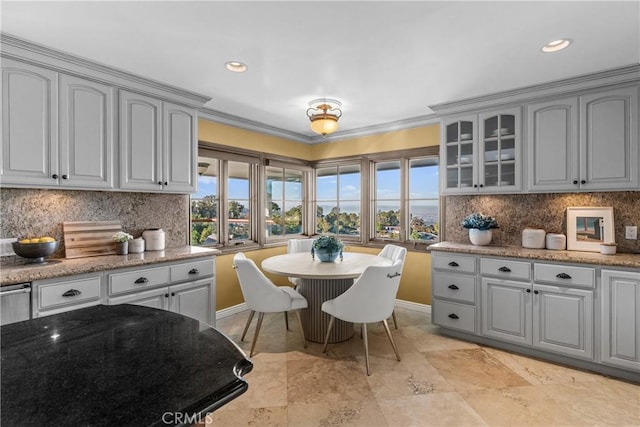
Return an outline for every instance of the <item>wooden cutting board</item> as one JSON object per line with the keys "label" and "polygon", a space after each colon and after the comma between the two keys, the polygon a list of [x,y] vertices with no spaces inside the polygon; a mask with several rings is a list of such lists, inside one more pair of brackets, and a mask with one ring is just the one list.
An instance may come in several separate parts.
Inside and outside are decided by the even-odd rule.
{"label": "wooden cutting board", "polygon": [[63,222],[63,229],[65,248],[65,258],[75,258],[116,254],[115,245],[111,238],[114,233],[122,230],[122,225],[120,221],[87,221],[83,222]]}

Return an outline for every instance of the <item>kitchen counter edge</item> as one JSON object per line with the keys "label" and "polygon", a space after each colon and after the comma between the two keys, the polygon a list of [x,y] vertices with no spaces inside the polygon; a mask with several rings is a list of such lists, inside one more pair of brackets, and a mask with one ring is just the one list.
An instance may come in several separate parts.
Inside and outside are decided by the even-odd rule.
{"label": "kitchen counter edge", "polygon": [[0,265],[0,286],[6,286],[18,283],[30,282],[60,277],[140,266],[218,255],[222,253],[219,250],[192,246],[183,246],[181,247],[167,248],[162,251],[149,251],[141,253],[125,255],[109,255],[69,259],[64,258],[58,259],[50,259],[51,263],[43,265],[34,265],[14,263],[8,263]]}
{"label": "kitchen counter edge", "polygon": [[594,252],[570,251],[566,250],[562,251],[542,249],[530,249],[517,246],[479,246],[450,242],[445,241],[428,246],[430,251],[439,251],[479,255],[509,257],[548,261],[591,264],[610,267],[640,268],[640,254],[619,253],[614,255],[604,255]]}

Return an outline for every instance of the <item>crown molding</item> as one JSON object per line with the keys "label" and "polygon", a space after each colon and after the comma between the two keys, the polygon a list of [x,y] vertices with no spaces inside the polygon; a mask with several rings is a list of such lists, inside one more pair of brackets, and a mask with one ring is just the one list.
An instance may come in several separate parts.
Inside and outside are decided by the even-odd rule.
{"label": "crown molding", "polygon": [[199,109],[199,118],[235,127],[246,130],[257,132],[302,143],[311,144],[315,144],[338,141],[379,134],[430,125],[437,124],[439,120],[437,116],[433,114],[376,125],[369,126],[346,131],[339,131],[330,135],[325,137],[318,135],[309,136],[304,134],[290,131],[215,110],[204,107]]}
{"label": "crown molding", "polygon": [[125,88],[140,91],[142,85],[143,91],[157,95],[168,95],[173,99],[197,106],[201,106],[212,99],[211,97],[187,90],[103,64],[95,61],[74,55],[11,35],[4,32],[0,32],[1,53],[3,57],[17,60],[41,67],[76,75],[110,84],[116,84]]}
{"label": "crown molding", "polygon": [[476,111],[486,108],[527,101],[532,101],[551,96],[562,96],[572,94],[589,89],[600,88],[627,83],[640,82],[640,63],[630,65],[553,81],[485,95],[428,106],[440,117],[455,113],[456,114],[472,111]]}

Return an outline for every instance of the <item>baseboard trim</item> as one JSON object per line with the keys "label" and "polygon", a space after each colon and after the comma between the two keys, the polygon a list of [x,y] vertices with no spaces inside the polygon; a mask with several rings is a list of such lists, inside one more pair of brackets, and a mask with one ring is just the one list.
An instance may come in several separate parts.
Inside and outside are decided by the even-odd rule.
{"label": "baseboard trim", "polygon": [[[414,302],[396,299],[395,303],[395,307],[424,313],[431,314],[431,306],[429,305],[417,303]],[[248,310],[246,303],[241,303],[233,306],[216,311],[216,320],[222,319],[242,312]]]}
{"label": "baseboard trim", "polygon": [[246,303],[242,303],[234,306],[229,307],[219,310],[216,311],[216,320],[222,319],[242,312],[248,310]]}
{"label": "baseboard trim", "polygon": [[396,299],[395,303],[395,307],[424,313],[431,314],[431,305],[422,304],[404,300]]}

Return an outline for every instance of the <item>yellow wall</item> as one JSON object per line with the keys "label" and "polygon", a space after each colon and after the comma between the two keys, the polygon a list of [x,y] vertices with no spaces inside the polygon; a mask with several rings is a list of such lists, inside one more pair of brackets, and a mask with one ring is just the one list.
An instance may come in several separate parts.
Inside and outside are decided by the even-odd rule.
{"label": "yellow wall", "polygon": [[[439,125],[433,125],[391,132],[347,140],[310,145],[212,122],[201,119],[199,123],[199,141],[209,142],[306,160],[316,160],[430,146],[439,145]],[[426,252],[409,252],[405,264],[398,294],[398,299],[423,304],[431,304],[431,256]],[[224,309],[244,302],[237,278],[232,266],[233,254],[217,256],[217,294],[217,310]],[[263,259],[286,252],[286,247],[278,247],[247,252],[246,255],[260,265]],[[379,252],[379,248],[347,247],[349,251],[375,254]],[[267,274],[278,285],[288,285],[288,278]]]}

